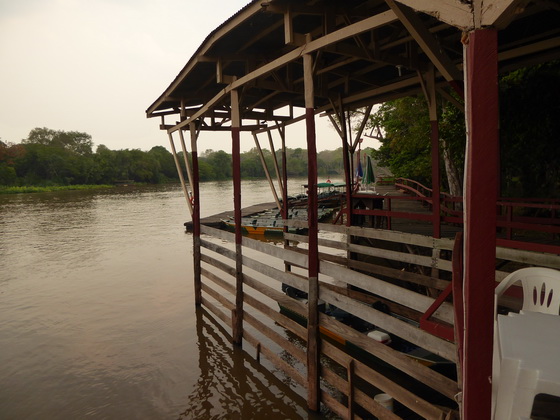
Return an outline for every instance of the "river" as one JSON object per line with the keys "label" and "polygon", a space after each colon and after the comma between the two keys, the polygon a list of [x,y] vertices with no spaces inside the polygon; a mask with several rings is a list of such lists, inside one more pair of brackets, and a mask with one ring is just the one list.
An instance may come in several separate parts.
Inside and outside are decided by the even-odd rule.
{"label": "river", "polygon": [[[194,310],[192,264],[192,236],[184,231],[183,222],[191,220],[179,185],[163,186],[131,186],[99,191],[78,191],[0,196],[0,419],[7,419],[179,419],[314,418],[307,412],[302,389],[292,389],[256,362],[253,357],[228,342],[228,335],[202,310]],[[231,182],[202,183],[202,216],[211,215],[232,208]],[[272,200],[267,181],[243,181],[243,206]],[[295,180],[290,187],[290,193],[300,193],[302,180]]]}

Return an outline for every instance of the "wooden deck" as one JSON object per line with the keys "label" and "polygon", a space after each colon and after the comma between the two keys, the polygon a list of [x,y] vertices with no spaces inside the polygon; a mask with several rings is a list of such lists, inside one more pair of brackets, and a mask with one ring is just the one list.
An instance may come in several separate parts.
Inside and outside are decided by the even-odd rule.
{"label": "wooden deck", "polygon": [[[392,221],[392,229],[404,232],[413,233],[432,236],[432,224],[425,221],[394,218]],[[392,210],[396,212],[422,214],[426,215],[431,214],[431,210],[419,200],[394,200],[392,206]],[[201,224],[209,227],[220,228],[222,224],[221,220],[233,217],[233,210],[223,212],[209,216],[201,219]],[[275,201],[250,206],[242,209],[242,217],[250,216],[268,210],[277,208]],[[386,196],[401,196],[406,195],[404,191],[396,189],[393,185],[381,185],[376,187],[376,191],[379,195]],[[453,238],[456,233],[461,230],[461,226],[446,225],[442,225],[441,237]],[[187,232],[192,232],[192,221],[188,221],[183,224]]]}

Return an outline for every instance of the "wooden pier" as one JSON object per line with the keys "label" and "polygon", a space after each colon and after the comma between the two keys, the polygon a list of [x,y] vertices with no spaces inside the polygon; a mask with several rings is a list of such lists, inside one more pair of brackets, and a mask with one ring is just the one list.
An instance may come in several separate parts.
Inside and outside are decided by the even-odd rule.
{"label": "wooden pier", "polygon": [[[222,225],[222,220],[227,219],[233,218],[234,214],[234,210],[226,211],[217,214],[202,218],[200,222],[203,225],[211,227],[218,228]],[[251,216],[272,209],[277,208],[275,202],[267,202],[269,203],[264,203],[252,205],[242,209],[241,211],[242,217]],[[189,221],[184,223],[186,231],[191,232],[193,231],[193,221]]]}
{"label": "wooden pier", "polygon": [[[492,416],[492,374],[496,285],[515,267],[531,265],[560,269],[559,201],[545,203],[547,220],[519,216],[519,209],[540,207],[500,198],[499,123],[499,110],[498,73],[558,59],[558,9],[548,2],[519,2],[515,0],[474,0],[470,2],[418,2],[407,0],[358,0],[347,2],[278,0],[254,1],[248,4],[210,34],[174,80],[147,110],[147,116],[160,118],[160,128],[166,131],[193,221],[195,303],[211,312],[231,333],[231,342],[268,360],[278,374],[304,388],[310,411],[327,409],[344,419],[369,418],[392,420],[403,418],[489,420]],[[341,140],[345,185],[354,185],[354,160],[375,104],[414,95],[425,96],[429,120],[432,188],[410,197],[409,183],[373,198],[346,190],[346,208],[336,224],[319,223],[317,216],[317,149],[316,116],[327,115]],[[211,227],[232,213],[201,219],[198,151],[201,132],[226,130],[231,132],[235,234]],[[464,197],[451,197],[442,192],[440,160],[444,152],[439,132],[438,105],[443,99],[464,112],[466,124]],[[301,122],[305,125],[308,185],[308,221],[288,220],[287,195],[286,126]],[[455,377],[438,372],[319,310],[324,301],[390,334],[393,339],[409,343],[449,361],[456,369]],[[252,134],[276,203],[241,210],[241,163],[240,144],[242,132]],[[306,234],[283,233],[283,247],[242,236],[241,216],[278,206],[286,226],[307,228]],[[526,241],[514,234],[530,230],[552,237],[553,243]],[[377,392],[389,394],[395,401],[395,411],[388,410],[374,400]],[[267,135],[272,153],[270,166],[261,150],[258,135]],[[382,363],[370,364],[340,344],[348,343]],[[306,319],[306,328],[279,311],[279,305]],[[285,285],[306,293],[306,303],[283,292]],[[498,303],[514,310],[520,301],[509,298]],[[411,380],[423,386],[423,392],[410,385]],[[273,134],[279,137],[280,148],[274,146]],[[175,150],[176,141],[181,143],[182,155]],[[190,138],[190,154],[185,139],[186,132]],[[336,341],[324,338],[327,331]]]}

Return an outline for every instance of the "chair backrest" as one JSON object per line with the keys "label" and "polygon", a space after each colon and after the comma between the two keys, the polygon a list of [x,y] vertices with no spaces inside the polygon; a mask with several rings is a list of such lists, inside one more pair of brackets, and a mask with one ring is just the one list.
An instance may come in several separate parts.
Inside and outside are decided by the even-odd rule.
{"label": "chair backrest", "polygon": [[523,289],[523,305],[522,310],[532,312],[536,312],[560,315],[560,271],[548,268],[540,267],[531,267],[520,269],[510,274],[496,287],[495,292],[497,297],[501,296],[505,291],[509,287],[518,281],[521,282]]}

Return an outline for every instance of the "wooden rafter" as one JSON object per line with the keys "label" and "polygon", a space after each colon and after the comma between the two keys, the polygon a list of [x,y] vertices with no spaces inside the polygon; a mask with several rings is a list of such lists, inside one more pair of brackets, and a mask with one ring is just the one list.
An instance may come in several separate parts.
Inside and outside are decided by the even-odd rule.
{"label": "wooden rafter", "polygon": [[426,28],[417,14],[415,14],[411,8],[397,3],[393,0],[386,0],[386,2],[399,18],[400,20],[425,53],[447,81],[455,81],[462,80],[462,76],[460,72],[450,59],[441,49],[437,41],[433,36]]}
{"label": "wooden rafter", "polygon": [[[353,36],[358,33],[366,32],[376,27],[382,26],[397,19],[396,15],[391,11],[387,11],[371,17],[328,34],[321,38],[308,42],[305,46],[297,48],[282,56],[262,66],[258,69],[240,78],[226,87],[213,98],[206,102],[200,109],[191,119],[196,119],[203,115],[220,101],[231,91],[272,71],[284,66],[288,63],[300,57],[304,52],[309,53],[317,51],[327,45],[335,43]],[[187,120],[176,125],[170,132],[176,131],[191,122]]]}

